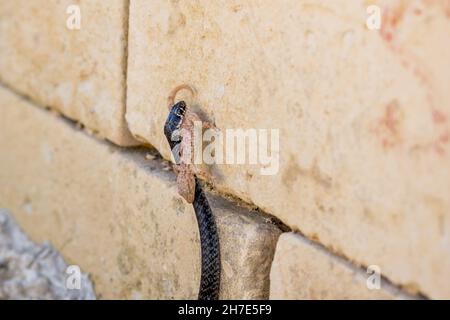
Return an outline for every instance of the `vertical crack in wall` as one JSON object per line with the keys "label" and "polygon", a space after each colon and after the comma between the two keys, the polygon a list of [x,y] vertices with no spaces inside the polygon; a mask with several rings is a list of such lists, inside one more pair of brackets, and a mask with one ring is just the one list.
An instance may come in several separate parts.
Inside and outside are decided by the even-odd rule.
{"label": "vertical crack in wall", "polygon": [[122,106],[122,120],[124,128],[129,136],[138,143],[135,139],[128,125],[126,118],[127,107],[128,91],[128,70],[129,48],[129,40],[130,18],[130,4],[131,6],[130,0],[124,0],[124,18],[123,25],[124,35],[123,33],[124,39],[124,44],[122,61],[123,79],[123,86],[124,88]]}

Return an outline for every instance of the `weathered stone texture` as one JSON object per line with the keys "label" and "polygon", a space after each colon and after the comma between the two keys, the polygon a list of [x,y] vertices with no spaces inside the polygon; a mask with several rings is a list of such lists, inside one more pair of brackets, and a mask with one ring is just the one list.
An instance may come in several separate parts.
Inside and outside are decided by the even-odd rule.
{"label": "weathered stone texture", "polygon": [[[65,115],[80,122],[100,135],[120,145],[137,144],[129,132],[124,119],[125,107],[125,95],[126,53],[128,13],[128,0],[83,0],[79,1],[15,0],[16,1],[0,1],[0,80],[36,101],[43,106],[49,106],[60,111]],[[69,5],[79,5],[81,20],[81,29],[70,30],[65,23],[72,16],[66,12]]]}
{"label": "weathered stone texture", "polygon": [[379,289],[369,289],[366,283],[371,274],[366,274],[362,270],[350,265],[345,260],[332,255],[316,245],[293,233],[283,233],[279,238],[271,271],[270,298],[275,299],[397,299],[408,299],[407,295],[381,280]]}
{"label": "weathered stone texture", "polygon": [[[46,299],[53,300],[67,299],[76,300],[90,300],[95,299],[95,295],[92,284],[87,275],[82,273],[74,274],[80,269],[73,269],[77,266],[68,266],[60,255],[52,246],[47,243],[37,244],[29,240],[14,220],[7,210],[0,208],[0,300]],[[70,282],[69,274],[73,276],[73,282]],[[67,283],[74,285],[74,287],[67,286]],[[76,288],[78,279],[80,287]]]}
{"label": "weathered stone texture", "polygon": [[132,134],[153,145],[168,159],[169,151],[161,129],[167,115],[166,98],[171,89],[181,83],[189,83],[199,91],[194,107],[223,130],[230,128],[280,128],[280,167],[277,175],[261,176],[257,165],[216,165],[212,169],[219,190],[232,193],[281,218],[284,223],[362,265],[380,265],[384,275],[395,283],[436,298],[450,298],[450,214],[450,89],[450,61],[444,53],[449,51],[450,41],[445,41],[450,33],[449,7],[446,1],[382,1],[378,3],[383,10],[381,31],[366,29],[368,1],[313,1],[309,0],[265,1],[197,1],[133,0],[130,9],[130,23],[127,110],[126,118]]}

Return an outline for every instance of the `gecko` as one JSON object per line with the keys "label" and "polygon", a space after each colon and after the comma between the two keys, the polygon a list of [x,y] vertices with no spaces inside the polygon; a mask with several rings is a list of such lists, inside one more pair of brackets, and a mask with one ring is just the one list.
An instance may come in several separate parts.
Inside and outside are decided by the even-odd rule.
{"label": "gecko", "polygon": [[181,90],[188,90],[194,99],[196,96],[196,91],[189,85],[183,84],[174,88],[170,93],[167,100],[170,112],[164,128],[164,132],[170,144],[171,149],[175,159],[175,163],[173,168],[177,176],[177,185],[178,193],[185,199],[187,203],[193,203],[195,194],[195,176],[200,176],[207,180],[212,182],[213,180],[210,174],[196,166],[193,161],[194,149],[194,143],[193,139],[194,129],[194,122],[202,122],[202,129],[212,129],[217,130],[216,126],[210,122],[205,121],[201,121],[198,115],[190,109],[184,101],[180,101],[175,104],[175,98],[177,93]]}

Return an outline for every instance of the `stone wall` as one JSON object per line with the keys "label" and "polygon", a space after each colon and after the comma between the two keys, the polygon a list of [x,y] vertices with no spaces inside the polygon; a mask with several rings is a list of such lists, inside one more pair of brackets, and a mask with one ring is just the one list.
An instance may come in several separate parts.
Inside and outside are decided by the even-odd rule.
{"label": "stone wall", "polygon": [[[203,119],[212,121],[221,133],[228,129],[279,130],[279,161],[274,174],[263,175],[264,164],[215,164],[208,167],[214,187],[208,192],[219,227],[223,254],[221,298],[329,299],[340,298],[450,298],[450,140],[450,60],[445,53],[450,49],[450,3],[444,0],[314,1],[310,0],[260,1],[77,0],[45,1],[1,1],[0,6],[0,132],[0,206],[11,210],[34,241],[49,240],[64,256],[90,274],[99,298],[195,298],[199,279],[199,240],[193,209],[176,193],[175,176],[169,164],[170,154],[162,129],[167,113],[167,95],[178,84],[187,83],[197,89],[195,98],[180,94]],[[369,5],[380,9],[380,29],[371,30],[367,24]],[[381,272],[380,289],[371,288],[368,266]],[[68,19],[73,19],[72,5],[80,10],[80,29],[68,27]]]}

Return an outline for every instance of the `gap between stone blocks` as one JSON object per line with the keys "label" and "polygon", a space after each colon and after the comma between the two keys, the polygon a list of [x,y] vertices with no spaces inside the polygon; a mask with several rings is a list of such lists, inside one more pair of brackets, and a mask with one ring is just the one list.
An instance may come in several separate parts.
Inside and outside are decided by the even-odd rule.
{"label": "gap between stone blocks", "polygon": [[[229,201],[232,205],[256,212],[264,219],[268,222],[273,224],[283,233],[292,232],[308,245],[312,247],[329,258],[343,265],[358,274],[366,274],[367,267],[358,263],[343,253],[327,247],[318,241],[307,236],[300,230],[294,230],[284,223],[278,218],[266,212],[252,203],[249,203],[230,193],[220,192],[212,187],[208,182],[202,180],[202,183],[210,193],[216,196]],[[160,163],[165,171],[173,171],[168,160],[164,159],[158,151],[150,145],[142,144],[138,146],[125,147],[117,145],[96,133],[77,121],[71,119],[64,115],[60,112],[48,106],[41,106],[29,96],[0,81],[0,86],[13,93],[13,94],[26,101],[31,105],[35,107],[57,115],[59,119],[69,125],[75,130],[83,131],[86,134],[98,140],[106,143],[111,147],[115,148],[121,152],[136,152],[144,159],[149,158]],[[385,276],[381,276],[382,285],[388,291],[396,295],[409,299],[428,299],[428,297],[420,292],[415,295],[409,293],[400,285],[396,284]]]}

